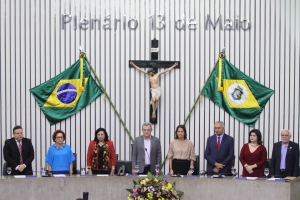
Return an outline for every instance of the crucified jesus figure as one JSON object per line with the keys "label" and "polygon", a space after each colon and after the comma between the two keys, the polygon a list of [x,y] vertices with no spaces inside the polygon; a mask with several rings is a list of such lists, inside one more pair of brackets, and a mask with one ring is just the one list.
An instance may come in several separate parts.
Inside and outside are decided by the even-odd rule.
{"label": "crucified jesus figure", "polygon": [[152,117],[153,119],[156,118],[156,111],[158,107],[158,103],[161,95],[161,89],[159,85],[159,76],[171,70],[177,66],[178,66],[178,64],[177,62],[172,66],[161,72],[155,73],[157,72],[153,69],[148,69],[147,72],[137,66],[131,61],[130,64],[131,65],[136,69],[141,72],[146,74],[150,76],[149,77],[152,98],[151,101],[153,113],[152,111]]}

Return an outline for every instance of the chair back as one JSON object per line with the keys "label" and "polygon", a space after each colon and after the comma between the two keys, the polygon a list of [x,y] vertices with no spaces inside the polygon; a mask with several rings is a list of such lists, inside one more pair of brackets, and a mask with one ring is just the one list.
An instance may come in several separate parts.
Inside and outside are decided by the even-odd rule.
{"label": "chair back", "polygon": [[75,158],[75,160],[73,162],[73,174],[78,174],[79,172],[77,170],[77,153],[73,153],[73,154]]}
{"label": "chair back", "polygon": [[231,167],[235,166],[235,154],[233,158],[231,161]]}
{"label": "chair back", "polygon": [[193,175],[199,175],[199,158],[200,160],[199,155],[197,155],[195,156],[196,160],[194,163],[194,171]]}
{"label": "chair back", "polygon": [[272,159],[268,158],[265,163],[264,166],[264,168],[270,168],[271,164],[271,160]]}
{"label": "chair back", "polygon": [[115,174],[117,174],[117,171],[118,173],[120,167],[123,165],[125,166],[125,173],[131,174],[132,172],[132,161],[130,161],[118,160],[116,166],[115,170]]}
{"label": "chair back", "polygon": [[7,170],[7,162],[4,162],[3,167],[3,175],[8,175]]}

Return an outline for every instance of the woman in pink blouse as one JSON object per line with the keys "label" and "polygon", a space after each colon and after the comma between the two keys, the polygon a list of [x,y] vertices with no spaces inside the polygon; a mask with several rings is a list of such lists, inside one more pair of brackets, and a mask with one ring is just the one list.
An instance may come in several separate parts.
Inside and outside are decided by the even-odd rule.
{"label": "woman in pink blouse", "polygon": [[189,140],[187,138],[187,134],[186,129],[184,125],[178,125],[176,129],[175,136],[175,140],[172,141],[169,147],[168,155],[170,168],[170,174],[192,175],[192,173],[189,169],[194,167],[195,155],[195,151],[193,143]]}
{"label": "woman in pink blouse", "polygon": [[249,139],[248,143],[244,144],[241,150],[239,159],[243,167],[243,169],[242,176],[247,177],[260,177],[264,176],[264,165],[266,161],[267,157],[267,153],[266,149],[262,143],[262,137],[261,133],[258,129],[254,129],[249,132]]}

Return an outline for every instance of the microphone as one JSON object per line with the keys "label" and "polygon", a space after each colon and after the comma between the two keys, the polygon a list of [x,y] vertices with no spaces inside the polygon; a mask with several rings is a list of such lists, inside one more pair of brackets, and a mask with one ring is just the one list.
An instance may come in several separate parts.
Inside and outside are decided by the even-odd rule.
{"label": "microphone", "polygon": [[200,170],[199,175],[206,175],[207,173],[207,171],[205,170]]}
{"label": "microphone", "polygon": [[148,152],[146,147],[145,150],[148,156],[150,162],[150,157]]}

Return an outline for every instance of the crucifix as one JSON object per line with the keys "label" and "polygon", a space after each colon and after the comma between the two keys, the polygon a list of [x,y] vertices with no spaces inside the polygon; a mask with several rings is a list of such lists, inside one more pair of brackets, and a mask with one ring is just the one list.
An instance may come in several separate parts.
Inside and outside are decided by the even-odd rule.
{"label": "crucifix", "polygon": [[[150,88],[150,101],[152,106],[150,106],[150,122],[153,124],[157,124],[157,113],[158,103],[160,99],[161,95],[161,89],[159,85],[159,77],[160,75],[172,70],[174,67],[179,68],[180,61],[158,61],[158,42],[159,41],[154,38],[151,42],[151,61],[145,60],[144,61],[140,60],[130,60],[129,63],[130,67],[133,67],[139,71],[148,75],[149,76]],[[159,68],[168,68],[163,71],[159,72],[158,71]],[[141,68],[150,68],[146,71]]]}

